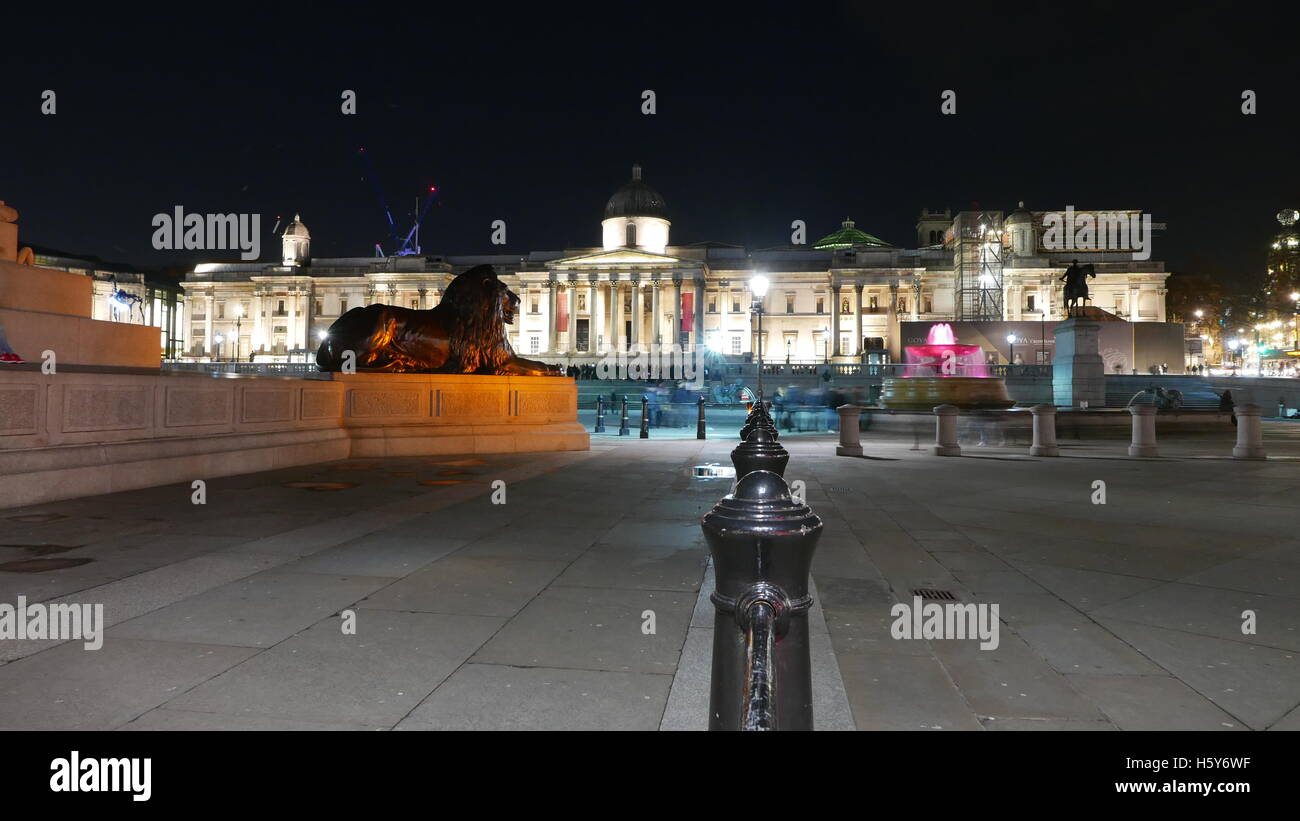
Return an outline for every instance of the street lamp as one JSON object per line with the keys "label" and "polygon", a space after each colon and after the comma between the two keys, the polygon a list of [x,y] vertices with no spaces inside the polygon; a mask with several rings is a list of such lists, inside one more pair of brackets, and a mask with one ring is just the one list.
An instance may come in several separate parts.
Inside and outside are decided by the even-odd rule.
{"label": "street lamp", "polygon": [[1008,365],[1010,366],[1014,364],[1014,344],[1016,341],[1016,336],[1013,331],[1007,335],[1006,339],[1009,345],[1008,360]]}
{"label": "street lamp", "polygon": [[216,361],[220,362],[220,347],[224,341],[224,337],[220,334],[216,334],[213,338],[213,342],[216,346],[214,352]]}
{"label": "street lamp", "polygon": [[763,310],[763,300],[770,286],[770,280],[759,273],[749,279],[749,287],[754,298],[751,304],[751,312],[757,316],[757,349],[758,371],[758,399],[761,408],[763,398],[762,374],[763,368],[762,352],[763,342],[762,320]]}
{"label": "street lamp", "polygon": [[241,337],[242,317],[244,313],[242,306],[237,304],[234,309],[236,320],[236,334],[232,351],[232,362],[236,361],[240,355],[239,345]]}

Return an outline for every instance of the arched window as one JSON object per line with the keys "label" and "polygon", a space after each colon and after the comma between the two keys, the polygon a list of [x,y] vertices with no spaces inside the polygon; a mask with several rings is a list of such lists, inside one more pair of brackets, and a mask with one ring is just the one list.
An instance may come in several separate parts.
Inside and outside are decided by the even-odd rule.
{"label": "arched window", "polygon": [[626,241],[625,245],[630,248],[636,246],[636,224],[629,222],[626,226]]}

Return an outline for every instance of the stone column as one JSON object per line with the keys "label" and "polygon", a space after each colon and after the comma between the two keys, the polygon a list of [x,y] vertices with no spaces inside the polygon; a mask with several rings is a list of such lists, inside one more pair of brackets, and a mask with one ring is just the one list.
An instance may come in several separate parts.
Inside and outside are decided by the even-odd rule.
{"label": "stone column", "polygon": [[1234,411],[1237,421],[1237,441],[1232,453],[1234,459],[1253,460],[1262,460],[1267,459],[1262,440],[1261,410],[1259,406],[1251,404],[1235,405]]}
{"label": "stone column", "polygon": [[662,333],[661,300],[661,283],[657,274],[652,278],[651,291],[652,322],[650,332],[650,342],[655,345],[663,345]]}
{"label": "stone column", "polygon": [[674,291],[674,302],[672,314],[672,344],[676,345],[680,343],[682,318],[682,282],[680,276],[674,275],[673,279]]}
{"label": "stone column", "polygon": [[919,321],[920,319],[923,284],[920,280],[915,280],[912,284],[912,301],[911,312],[913,321]]}
{"label": "stone column", "polygon": [[553,280],[548,280],[547,285],[549,297],[548,298],[547,353],[555,353],[557,349],[557,283]]}
{"label": "stone column", "polygon": [[614,334],[613,338],[615,349],[621,351],[626,349],[627,342],[624,315],[624,302],[622,294],[624,283],[616,279],[611,284],[613,299],[613,316]]}
{"label": "stone column", "polygon": [[863,333],[862,295],[863,285],[859,283],[853,284],[854,298],[853,306],[854,314],[854,338],[851,347],[851,353],[860,358],[863,351],[862,345]]}
{"label": "stone column", "polygon": [[641,334],[641,326],[643,318],[641,285],[639,275],[634,274],[631,284],[632,289],[631,313],[631,331],[630,348],[635,351],[640,350]]}
{"label": "stone column", "polygon": [[263,314],[264,310],[264,291],[259,288],[254,288],[253,297],[250,310],[253,314],[253,336],[250,347],[254,353],[265,347],[265,323]]}
{"label": "stone column", "polygon": [[694,328],[694,336],[692,343],[695,347],[703,344],[704,328],[704,283],[702,278],[695,280],[694,291],[694,304],[693,308]]}
{"label": "stone column", "polygon": [[210,290],[205,296],[206,303],[205,318],[205,351],[210,357],[213,353],[213,327],[215,308],[215,296]]}
{"label": "stone column", "polygon": [[566,289],[567,327],[566,331],[565,352],[571,356],[576,352],[576,328],[577,322],[576,299],[577,288],[576,275],[571,274]]}
{"label": "stone column", "polygon": [[942,405],[932,409],[936,419],[936,442],[934,448],[935,455],[944,456],[961,456],[961,450],[958,442],[957,429],[957,422],[959,414],[959,408],[952,405]]}
{"label": "stone column", "polygon": [[841,355],[840,332],[840,318],[841,314],[840,291],[839,284],[832,280],[830,291],[830,297],[832,314],[831,321],[831,334],[830,349],[832,357]]}
{"label": "stone column", "polygon": [[1032,444],[1030,450],[1030,456],[1054,457],[1059,455],[1056,439],[1055,419],[1056,411],[1055,406],[1043,404],[1031,407],[1032,418]]}
{"label": "stone column", "polygon": [[425,286],[421,285],[418,290],[419,299],[418,304],[419,309],[423,310],[427,309],[427,296],[428,290]]}
{"label": "stone column", "polygon": [[898,322],[897,307],[897,300],[899,284],[896,280],[892,280],[888,283],[889,289],[887,312],[887,343],[891,361],[901,361],[901,329]]}
{"label": "stone column", "polygon": [[1132,416],[1132,436],[1131,443],[1128,449],[1128,455],[1135,457],[1158,457],[1155,424],[1156,408],[1151,405],[1130,405],[1129,410]]}
{"label": "stone column", "polygon": [[595,274],[588,276],[587,294],[588,336],[587,352],[594,355],[598,352],[598,331],[597,322],[598,314],[596,306],[597,294],[597,280]]}

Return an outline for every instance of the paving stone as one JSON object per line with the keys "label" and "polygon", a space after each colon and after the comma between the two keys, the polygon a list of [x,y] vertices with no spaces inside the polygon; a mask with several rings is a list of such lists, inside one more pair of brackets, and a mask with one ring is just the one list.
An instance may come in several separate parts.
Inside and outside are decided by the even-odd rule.
{"label": "paving stone", "polygon": [[105,634],[110,637],[192,642],[250,647],[268,647],[347,607],[377,589],[391,583],[392,579],[367,577],[337,577],[311,573],[291,573],[280,570],[270,570],[205,592],[110,628]]}
{"label": "paving stone", "polygon": [[525,668],[467,663],[396,727],[400,730],[657,730],[672,681],[669,675],[547,668]]}
{"label": "paving stone", "polygon": [[69,642],[0,667],[0,729],[110,730],[124,724],[207,679],[243,661],[255,651],[248,648],[107,637],[101,650],[86,651],[80,642]]}
{"label": "paving stone", "polygon": [[256,716],[321,723],[340,722],[364,726],[392,726],[402,719],[505,623],[503,618],[364,610],[357,612],[356,634],[343,634],[338,619],[327,619],[168,702],[167,708],[242,716]]}
{"label": "paving stone", "polygon": [[1246,729],[1242,724],[1180,681],[1170,676],[1109,676],[1073,675],[1068,677],[1071,684],[1097,704],[1117,727],[1126,730],[1234,730]]}
{"label": "paving stone", "polygon": [[[605,590],[593,588],[553,586],[542,592],[472,658],[475,663],[506,665],[671,674],[675,669],[696,597],[694,592],[674,592],[647,590]],[[642,633],[643,611],[654,611],[657,631],[651,635]]]}
{"label": "paving stone", "polygon": [[436,562],[374,593],[359,604],[362,609],[375,609],[506,617],[513,616],[561,573],[566,565],[562,562],[484,558],[465,558],[454,556]]}

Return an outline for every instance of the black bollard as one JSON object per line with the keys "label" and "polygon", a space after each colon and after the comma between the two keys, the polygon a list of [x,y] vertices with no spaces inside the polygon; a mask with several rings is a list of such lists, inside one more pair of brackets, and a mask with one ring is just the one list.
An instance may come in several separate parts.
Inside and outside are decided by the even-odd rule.
{"label": "black bollard", "polygon": [[810,565],[823,524],[808,506],[795,503],[784,480],[775,473],[761,469],[748,474],[702,519],[702,528],[714,563],[717,591],[711,596],[716,610],[710,701],[710,730],[812,730],[813,714],[808,616],[812,602],[808,592]]}
{"label": "black bollard", "polygon": [[697,425],[697,439],[702,440],[706,439],[705,404],[704,397],[700,396],[698,400]]}
{"label": "black bollard", "polygon": [[736,475],[738,479],[756,470],[766,470],[783,477],[790,455],[776,440],[775,436],[766,428],[759,427],[754,429],[743,443],[736,447],[731,453],[731,459],[736,470]]}
{"label": "black bollard", "polygon": [[644,395],[642,399],[639,439],[649,439],[648,399]]}
{"label": "black bollard", "polygon": [[630,436],[630,431],[628,425],[629,422],[626,396],[622,398],[620,427],[618,433],[619,436]]}
{"label": "black bollard", "polygon": [[766,409],[764,403],[758,403],[747,417],[745,423],[740,432],[740,437],[743,442],[756,427],[763,427],[769,429],[774,435],[780,437],[776,427],[770,415]]}
{"label": "black bollard", "polygon": [[604,409],[603,396],[598,396],[597,401],[597,413],[595,426],[593,432],[597,433],[601,433],[605,432]]}

